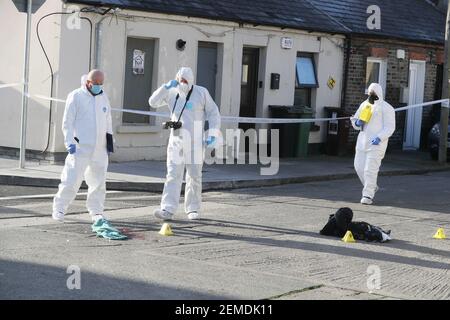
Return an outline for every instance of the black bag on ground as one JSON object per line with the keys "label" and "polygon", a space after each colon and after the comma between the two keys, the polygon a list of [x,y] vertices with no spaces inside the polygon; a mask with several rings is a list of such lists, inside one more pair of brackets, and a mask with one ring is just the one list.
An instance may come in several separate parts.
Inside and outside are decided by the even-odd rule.
{"label": "black bag on ground", "polygon": [[336,213],[329,216],[329,219],[327,223],[320,232],[321,235],[337,237],[342,238],[348,230],[352,232],[353,236],[356,240],[374,241],[383,242],[391,240],[390,236],[391,230],[385,231],[379,227],[370,224],[366,222],[352,222],[353,212],[350,208],[339,208]]}
{"label": "black bag on ground", "polygon": [[348,229],[348,225],[352,220],[353,216],[353,212],[350,208],[344,207],[346,208],[341,208],[334,214],[330,215],[327,223],[324,227],[320,232],[321,235],[331,236],[338,237],[343,237]]}

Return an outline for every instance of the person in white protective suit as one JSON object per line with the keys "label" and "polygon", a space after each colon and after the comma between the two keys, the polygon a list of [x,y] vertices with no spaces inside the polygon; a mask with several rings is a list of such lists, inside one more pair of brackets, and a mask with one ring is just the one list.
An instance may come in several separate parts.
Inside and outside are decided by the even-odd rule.
{"label": "person in white protective suit", "polygon": [[102,89],[104,74],[99,70],[91,70],[87,76],[83,76],[81,87],[69,93],[66,102],[62,126],[64,137],[64,143],[68,153],[62,173],[58,191],[54,198],[52,218],[62,222],[68,207],[75,197],[84,178],[88,186],[88,193],[86,203],[88,211],[94,222],[102,218],[106,191],[106,175],[108,164],[108,153],[113,152],[112,141],[112,123],[110,103],[106,94]]}
{"label": "person in white protective suit", "polygon": [[378,189],[377,180],[378,174],[382,159],[384,158],[388,144],[388,140],[395,131],[395,112],[393,107],[384,100],[381,86],[376,83],[372,83],[368,89],[369,98],[361,104],[354,116],[351,119],[352,124],[355,129],[360,131],[357,139],[355,159],[354,160],[354,166],[358,176],[363,186],[361,203],[369,205],[373,203],[374,196]]}
{"label": "person in white protective suit", "polygon": [[[178,208],[184,172],[186,167],[185,204],[184,208],[188,218],[192,220],[199,218],[199,212],[201,205],[202,181],[202,170],[205,146],[210,147],[216,146],[220,133],[221,120],[219,110],[206,88],[194,84],[194,77],[191,68],[182,67],[178,72],[175,79],[168,82],[155,91],[149,99],[150,106],[156,108],[169,105],[171,112],[171,121],[165,123],[165,128],[171,129],[167,150],[167,174],[162,197],[160,209],[154,211],[155,217],[165,220],[171,220]],[[208,120],[209,128],[205,135],[204,130],[205,120]]]}

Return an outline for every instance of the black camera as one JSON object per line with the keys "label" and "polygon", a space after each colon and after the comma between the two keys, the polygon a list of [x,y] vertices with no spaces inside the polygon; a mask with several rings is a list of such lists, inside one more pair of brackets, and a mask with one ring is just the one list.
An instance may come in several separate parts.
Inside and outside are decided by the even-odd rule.
{"label": "black camera", "polygon": [[166,129],[172,128],[176,130],[177,129],[181,128],[182,127],[182,123],[178,121],[168,121],[163,123],[163,128]]}

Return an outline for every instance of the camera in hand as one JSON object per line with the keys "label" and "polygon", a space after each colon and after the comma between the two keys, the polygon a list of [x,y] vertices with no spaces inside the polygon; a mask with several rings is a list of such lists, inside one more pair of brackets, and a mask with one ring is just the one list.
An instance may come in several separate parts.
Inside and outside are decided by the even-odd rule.
{"label": "camera in hand", "polygon": [[163,123],[163,128],[166,129],[172,128],[176,130],[177,129],[181,128],[182,127],[182,123],[178,121],[168,121]]}

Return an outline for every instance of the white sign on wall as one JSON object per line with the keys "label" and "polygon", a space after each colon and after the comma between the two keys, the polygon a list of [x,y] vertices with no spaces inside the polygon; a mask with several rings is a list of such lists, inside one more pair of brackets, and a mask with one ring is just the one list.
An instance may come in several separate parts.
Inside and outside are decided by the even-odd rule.
{"label": "white sign on wall", "polygon": [[144,74],[144,66],[145,56],[145,52],[137,49],[136,48],[133,52],[133,73],[136,75],[140,75]]}
{"label": "white sign on wall", "polygon": [[281,47],[284,49],[292,49],[293,47],[293,39],[288,37],[283,37],[281,40]]}
{"label": "white sign on wall", "polygon": [[[26,13],[27,11],[27,7],[28,1],[26,0],[12,0],[12,1],[20,13],[21,12]],[[46,0],[33,0],[32,3],[32,12],[33,14],[44,4]]]}

